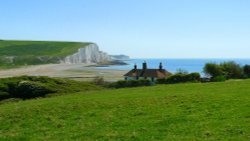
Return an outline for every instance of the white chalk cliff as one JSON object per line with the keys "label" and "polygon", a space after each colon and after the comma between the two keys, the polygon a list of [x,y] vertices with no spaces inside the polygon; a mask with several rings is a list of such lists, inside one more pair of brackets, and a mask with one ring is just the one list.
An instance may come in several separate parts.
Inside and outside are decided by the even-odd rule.
{"label": "white chalk cliff", "polygon": [[95,44],[91,44],[87,46],[82,48],[79,48],[77,53],[68,56],[64,59],[64,63],[72,64],[87,63],[94,63],[107,62],[112,60],[110,56],[106,53],[99,50],[99,47]]}

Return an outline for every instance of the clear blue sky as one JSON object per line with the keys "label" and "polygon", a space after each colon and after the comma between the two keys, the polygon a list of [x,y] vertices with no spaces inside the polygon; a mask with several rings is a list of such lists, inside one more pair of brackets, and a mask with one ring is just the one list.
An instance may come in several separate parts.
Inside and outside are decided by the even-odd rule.
{"label": "clear blue sky", "polygon": [[125,54],[139,58],[237,58],[250,58],[250,0],[7,0],[1,1],[0,8],[0,39],[39,40],[88,41],[95,42],[99,45],[101,49],[111,54]]}

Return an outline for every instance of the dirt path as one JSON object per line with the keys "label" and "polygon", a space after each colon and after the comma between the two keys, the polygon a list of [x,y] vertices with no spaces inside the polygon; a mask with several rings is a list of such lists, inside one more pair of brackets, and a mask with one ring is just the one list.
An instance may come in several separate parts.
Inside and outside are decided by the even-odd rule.
{"label": "dirt path", "polygon": [[[44,76],[57,77],[68,78],[83,81],[93,80],[94,78],[98,76],[103,77],[107,81],[114,81],[118,80],[123,79],[123,75],[127,72],[126,71],[114,70],[98,69],[94,67],[89,67],[88,68],[86,64],[50,64],[46,65],[42,65],[32,66],[20,68],[4,70],[0,70],[0,78],[10,77],[17,76],[25,75],[36,76]],[[90,65],[92,64],[87,64]]]}

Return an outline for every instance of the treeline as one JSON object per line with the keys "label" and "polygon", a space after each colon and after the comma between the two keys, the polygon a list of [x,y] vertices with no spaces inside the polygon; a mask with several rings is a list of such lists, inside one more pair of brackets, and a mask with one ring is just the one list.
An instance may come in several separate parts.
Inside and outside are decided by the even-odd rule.
{"label": "treeline", "polygon": [[201,79],[201,77],[199,73],[189,73],[191,74],[185,73],[177,73],[175,74],[163,79],[158,79],[157,82],[159,84],[173,84],[178,83],[193,82],[199,82]]}
{"label": "treeline", "polygon": [[236,63],[232,61],[228,62],[224,62],[219,64],[213,63],[208,63],[205,65],[203,70],[206,75],[207,76],[211,78],[211,81],[224,81],[228,79],[243,79],[250,78],[250,65],[246,65],[242,66],[241,65]]}

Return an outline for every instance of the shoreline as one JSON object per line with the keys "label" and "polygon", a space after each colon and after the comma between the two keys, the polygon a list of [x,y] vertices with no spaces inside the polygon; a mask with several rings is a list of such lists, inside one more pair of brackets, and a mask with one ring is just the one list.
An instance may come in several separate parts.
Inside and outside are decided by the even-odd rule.
{"label": "shoreline", "polygon": [[97,77],[103,77],[105,81],[113,81],[122,80],[124,75],[127,71],[123,70],[107,69],[100,69],[100,67],[90,67],[90,65],[97,65],[95,64],[66,64],[62,63],[64,64],[55,64],[37,65],[18,68],[0,70],[0,78],[4,78],[11,77],[26,75],[31,76],[44,76],[55,77],[64,78],[81,81],[91,81]]}

